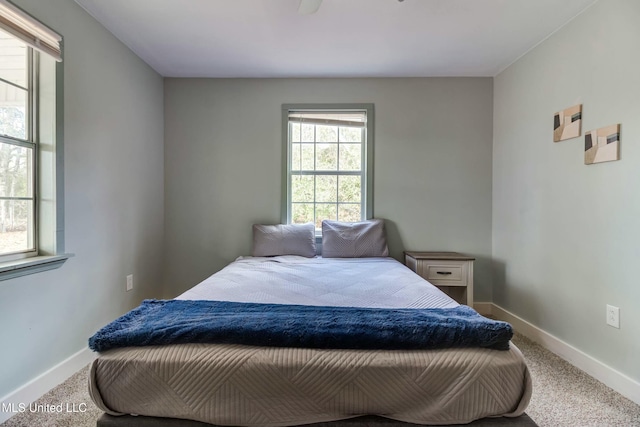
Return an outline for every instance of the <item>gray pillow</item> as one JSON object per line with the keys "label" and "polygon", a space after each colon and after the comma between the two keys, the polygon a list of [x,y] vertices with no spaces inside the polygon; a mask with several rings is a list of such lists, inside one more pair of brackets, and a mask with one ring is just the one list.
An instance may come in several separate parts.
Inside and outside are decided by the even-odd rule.
{"label": "gray pillow", "polygon": [[307,257],[313,257],[316,255],[315,232],[315,227],[313,223],[306,224],[272,225],[253,225],[253,247],[252,256],[259,256],[297,255]]}
{"label": "gray pillow", "polygon": [[322,223],[322,256],[325,258],[348,258],[371,257],[386,257],[389,255],[384,228],[384,221],[380,219],[375,219],[367,221],[350,223],[344,222],[325,220]]}

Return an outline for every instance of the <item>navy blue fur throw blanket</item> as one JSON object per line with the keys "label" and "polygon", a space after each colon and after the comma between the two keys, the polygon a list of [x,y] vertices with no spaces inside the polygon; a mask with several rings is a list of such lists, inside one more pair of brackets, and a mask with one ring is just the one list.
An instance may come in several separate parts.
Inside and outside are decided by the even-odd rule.
{"label": "navy blue fur throw blanket", "polygon": [[189,300],[145,300],[141,305],[104,327],[89,339],[89,347],[95,351],[102,352],[113,348],[188,343],[230,343],[261,346],[348,349],[428,349],[474,347],[508,350],[513,331],[510,324],[485,318],[469,307],[422,309],[393,309],[242,303],[221,301]]}

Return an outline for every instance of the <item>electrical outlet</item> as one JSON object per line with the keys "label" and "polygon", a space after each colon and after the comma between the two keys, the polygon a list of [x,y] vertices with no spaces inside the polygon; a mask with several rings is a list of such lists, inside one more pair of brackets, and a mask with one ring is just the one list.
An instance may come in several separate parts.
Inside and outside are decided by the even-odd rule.
{"label": "electrical outlet", "polygon": [[126,277],[126,291],[131,291],[133,288],[133,274],[131,274]]}
{"label": "electrical outlet", "polygon": [[619,308],[614,306],[608,305],[606,307],[606,318],[607,324],[615,328],[620,328],[619,317]]}

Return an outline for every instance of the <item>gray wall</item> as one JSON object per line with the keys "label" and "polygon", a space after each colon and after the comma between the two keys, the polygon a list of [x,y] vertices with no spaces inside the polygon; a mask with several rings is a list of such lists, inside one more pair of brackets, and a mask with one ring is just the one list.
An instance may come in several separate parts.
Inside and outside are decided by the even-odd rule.
{"label": "gray wall", "polygon": [[491,78],[420,78],[413,79],[165,79],[165,239],[167,296],[172,297],[197,283],[239,256],[251,253],[251,223],[279,223],[281,216],[281,180],[282,168],[281,103],[375,103],[374,216],[387,219],[390,248],[393,256],[400,258],[403,250],[450,250],[476,255],[476,300],[491,301],[491,162],[493,86]]}
{"label": "gray wall", "polygon": [[[88,338],[95,330],[136,305],[145,297],[157,296],[160,292],[164,213],[163,156],[163,79],[71,0],[17,0],[15,3],[62,34],[65,41],[65,142],[65,209],[66,251],[75,254],[61,269],[0,282],[0,379],[0,396],[4,396],[71,355],[86,347]],[[134,273],[135,291],[125,293],[125,275]]]}
{"label": "gray wall", "polygon": [[[494,302],[634,379],[640,380],[639,354],[640,288],[636,267],[640,256],[640,114],[640,25],[640,3],[636,0],[601,0],[584,13],[494,79],[493,250],[495,259]],[[553,144],[552,123],[553,113],[578,103],[583,103],[583,132],[621,122],[621,161],[584,166],[584,137]],[[620,330],[605,325],[605,304],[620,306]]]}

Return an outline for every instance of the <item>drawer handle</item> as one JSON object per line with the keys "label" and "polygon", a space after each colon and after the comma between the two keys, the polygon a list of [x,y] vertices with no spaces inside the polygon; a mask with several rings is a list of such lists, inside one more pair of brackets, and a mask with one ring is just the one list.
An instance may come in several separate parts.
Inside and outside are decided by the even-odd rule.
{"label": "drawer handle", "polygon": [[451,275],[452,273],[453,272],[445,271],[437,271],[437,274],[444,275]]}

